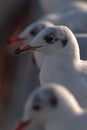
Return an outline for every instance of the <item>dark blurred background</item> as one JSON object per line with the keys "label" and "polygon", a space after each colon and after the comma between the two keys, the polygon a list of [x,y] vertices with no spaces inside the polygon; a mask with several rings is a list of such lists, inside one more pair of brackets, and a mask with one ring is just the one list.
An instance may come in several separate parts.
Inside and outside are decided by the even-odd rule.
{"label": "dark blurred background", "polygon": [[[5,47],[5,44],[8,39],[12,36],[14,35],[18,35],[25,27],[40,17],[43,13],[38,3],[38,1],[34,0],[0,0],[0,130],[10,130],[14,129],[15,124],[20,120],[24,103],[27,97],[33,88],[39,84],[39,82],[37,76],[38,69],[35,68],[37,67],[33,64],[32,59],[32,54],[28,54],[22,55],[17,57],[9,55]],[[36,79],[37,77],[37,81]]]}

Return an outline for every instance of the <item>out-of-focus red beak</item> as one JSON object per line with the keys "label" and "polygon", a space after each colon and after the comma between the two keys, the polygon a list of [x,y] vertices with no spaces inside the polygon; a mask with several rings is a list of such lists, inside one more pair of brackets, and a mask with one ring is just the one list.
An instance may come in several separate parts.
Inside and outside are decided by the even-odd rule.
{"label": "out-of-focus red beak", "polygon": [[20,38],[15,36],[11,37],[7,42],[7,44],[16,44],[24,41],[25,39]]}
{"label": "out-of-focus red beak", "polygon": [[15,130],[24,130],[31,124],[31,120],[27,120],[29,121],[19,123],[19,124]]}
{"label": "out-of-focus red beak", "polygon": [[25,43],[22,43],[26,40],[15,36],[13,37],[11,37],[6,43],[6,48],[9,54],[13,54],[16,49],[23,44]]}
{"label": "out-of-focus red beak", "polygon": [[31,46],[28,44],[24,44],[26,45],[23,45],[16,49],[14,52],[15,55],[24,53],[29,52],[31,52],[37,49],[38,48],[43,47],[41,46]]}

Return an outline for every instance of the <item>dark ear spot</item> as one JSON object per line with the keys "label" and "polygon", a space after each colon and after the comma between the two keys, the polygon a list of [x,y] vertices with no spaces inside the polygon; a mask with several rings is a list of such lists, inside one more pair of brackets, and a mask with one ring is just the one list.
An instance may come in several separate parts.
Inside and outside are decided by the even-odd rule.
{"label": "dark ear spot", "polygon": [[42,107],[38,104],[34,104],[36,105],[33,105],[32,109],[35,111],[39,111],[41,108]]}
{"label": "dark ear spot", "polygon": [[49,101],[49,102],[52,107],[56,107],[58,103],[57,99],[55,98],[57,97],[52,96]]}
{"label": "dark ear spot", "polygon": [[61,40],[63,47],[65,47],[68,41],[67,39],[63,39]]}
{"label": "dark ear spot", "polygon": [[37,34],[36,30],[32,30],[30,33],[32,36],[36,36]]}

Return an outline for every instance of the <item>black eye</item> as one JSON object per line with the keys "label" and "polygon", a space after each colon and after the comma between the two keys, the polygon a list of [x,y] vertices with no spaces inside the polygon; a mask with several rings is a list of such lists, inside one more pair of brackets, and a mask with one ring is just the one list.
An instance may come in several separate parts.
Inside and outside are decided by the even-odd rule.
{"label": "black eye", "polygon": [[63,39],[61,40],[63,47],[65,47],[68,41],[67,39]]}
{"label": "black eye", "polygon": [[30,33],[32,36],[36,36],[37,34],[36,30],[32,30]]}
{"label": "black eye", "polygon": [[37,105],[35,105],[31,108],[35,111],[39,111],[41,108],[41,106]]}
{"label": "black eye", "polygon": [[54,35],[51,35],[47,36],[43,39],[46,40],[47,43],[52,44],[54,43],[55,39],[56,39]]}

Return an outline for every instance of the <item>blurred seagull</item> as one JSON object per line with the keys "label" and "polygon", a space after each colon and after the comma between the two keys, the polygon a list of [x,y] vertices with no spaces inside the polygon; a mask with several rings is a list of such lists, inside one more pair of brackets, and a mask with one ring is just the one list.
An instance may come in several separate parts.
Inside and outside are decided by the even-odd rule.
{"label": "blurred seagull", "polygon": [[[47,21],[41,20],[43,21],[38,21],[28,26],[19,36],[20,42],[22,38],[23,39],[27,39],[27,42],[30,43],[31,43],[31,41],[35,38],[37,34],[45,28],[48,27],[54,26],[54,24],[48,21]],[[41,68],[44,58],[44,54],[39,52],[34,52],[34,55],[36,63],[39,68]],[[18,43],[18,40],[16,40],[17,42],[15,43]],[[12,42],[14,42],[13,40]],[[13,45],[12,43],[11,45]]]}
{"label": "blurred seagull", "polygon": [[[25,105],[24,110],[23,116],[22,118],[22,122],[17,126],[16,130],[24,130],[24,129],[29,127],[30,129],[31,125],[33,125],[42,124],[44,125],[45,130],[87,130],[87,112],[81,108],[75,98],[65,87],[55,84],[50,84],[48,85],[42,86],[42,87],[35,90],[29,97]],[[35,120],[37,123],[35,124]]]}
{"label": "blurred seagull", "polygon": [[55,11],[53,11],[53,13],[48,14],[41,18],[40,20],[44,20],[49,21],[55,24],[56,25],[64,25],[68,27],[75,33],[87,33],[87,28],[85,28],[87,25],[87,18],[86,20],[87,14],[87,2],[82,2],[78,1],[80,2],[72,2],[65,4],[62,6],[60,7],[62,8],[57,8],[57,10]]}
{"label": "blurred seagull", "polygon": [[[55,1],[51,0],[39,0],[39,2],[41,5],[45,13],[47,14],[55,12],[57,12],[57,11],[61,13],[69,12],[69,10],[78,10],[80,8],[86,9],[87,11],[86,5],[87,7],[87,2],[83,1],[73,0],[65,0],[67,1],[63,0],[53,0]],[[49,4],[49,9],[48,7]]]}
{"label": "blurred seagull", "polygon": [[52,82],[58,83],[67,87],[74,95],[75,96],[82,107],[87,107],[87,62],[85,61],[80,60],[80,54],[78,44],[76,38],[72,32],[68,27],[64,26],[53,26],[55,27],[50,27],[46,28],[39,33],[34,39],[31,43],[29,46],[29,44],[19,47],[15,52],[15,54],[19,54],[23,52],[34,51],[41,52],[43,53],[45,57],[42,65],[39,77],[41,85]]}

